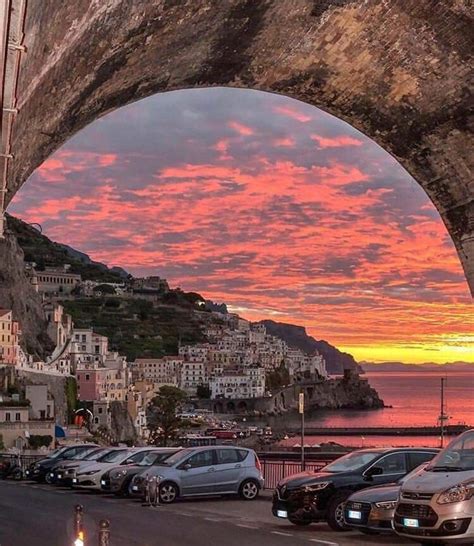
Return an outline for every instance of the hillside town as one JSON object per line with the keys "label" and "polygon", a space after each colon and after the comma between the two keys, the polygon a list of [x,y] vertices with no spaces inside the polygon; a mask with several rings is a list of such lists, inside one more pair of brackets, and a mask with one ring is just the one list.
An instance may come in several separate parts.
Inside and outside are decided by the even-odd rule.
{"label": "hillside town", "polygon": [[[211,312],[214,321],[208,323],[203,332],[206,341],[194,344],[179,344],[177,354],[154,358],[138,357],[131,361],[110,347],[109,339],[90,328],[78,328],[61,303],[65,299],[102,297],[115,298],[145,298],[152,302],[170,289],[166,280],[156,277],[133,279],[118,283],[83,281],[80,275],[71,272],[68,266],[50,267],[38,272],[33,264],[28,262],[26,269],[31,283],[42,299],[47,323],[47,333],[55,349],[44,361],[27,353],[22,347],[21,325],[15,319],[11,310],[0,309],[0,368],[20,373],[24,377],[34,373],[36,384],[39,377],[73,377],[77,387],[77,402],[87,406],[92,414],[90,425],[93,430],[110,428],[111,403],[120,403],[132,420],[137,438],[146,439],[149,433],[147,425],[147,407],[162,386],[177,387],[186,393],[190,400],[203,398],[213,401],[258,399],[272,396],[271,387],[288,385],[268,385],[268,378],[274,371],[283,369],[288,384],[320,380],[328,377],[323,357],[317,353],[309,355],[298,349],[290,348],[285,341],[267,333],[265,325],[252,323],[232,313]],[[22,403],[17,395],[2,394],[0,424],[4,446],[8,448],[29,436],[29,431],[36,427],[43,434],[50,432],[59,419],[54,410],[54,399],[45,385],[27,386],[23,397],[28,403]],[[39,417],[44,423],[37,427]]]}

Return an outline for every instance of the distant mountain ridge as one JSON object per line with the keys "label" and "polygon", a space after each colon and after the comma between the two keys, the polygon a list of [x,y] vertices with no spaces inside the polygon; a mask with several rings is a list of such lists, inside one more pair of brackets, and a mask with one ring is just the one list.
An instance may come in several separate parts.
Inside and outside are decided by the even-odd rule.
{"label": "distant mountain ridge", "polygon": [[265,326],[268,333],[284,340],[290,347],[297,348],[308,354],[313,354],[316,350],[324,357],[328,373],[333,374],[342,374],[345,368],[361,372],[363,371],[352,355],[345,353],[323,340],[317,340],[313,337],[307,334],[305,327],[271,320],[264,320],[259,322]]}
{"label": "distant mountain ridge", "polygon": [[359,363],[365,372],[416,372],[421,370],[426,371],[446,372],[450,371],[467,372],[474,372],[474,363],[470,363],[462,361],[450,362],[439,364],[431,362],[427,362],[418,364],[412,363],[406,363],[395,361],[382,362],[380,363],[363,361]]}

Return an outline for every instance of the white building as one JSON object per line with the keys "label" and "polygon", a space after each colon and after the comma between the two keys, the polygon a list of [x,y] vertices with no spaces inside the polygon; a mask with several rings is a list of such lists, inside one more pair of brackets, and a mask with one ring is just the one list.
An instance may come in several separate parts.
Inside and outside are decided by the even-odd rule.
{"label": "white building", "polygon": [[181,374],[179,384],[179,388],[192,395],[196,394],[197,386],[207,384],[206,371],[206,365],[204,361],[198,362],[193,361],[189,362],[184,361],[182,365],[181,370]]}
{"label": "white building", "polygon": [[249,367],[239,370],[223,370],[222,373],[211,378],[209,382],[212,399],[220,398],[243,399],[264,397],[265,391],[265,370],[260,367]]}

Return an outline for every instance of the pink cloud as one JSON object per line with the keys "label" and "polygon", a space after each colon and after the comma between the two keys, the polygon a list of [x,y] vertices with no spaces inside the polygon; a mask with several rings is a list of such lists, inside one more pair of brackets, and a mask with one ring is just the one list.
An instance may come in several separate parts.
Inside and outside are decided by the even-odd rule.
{"label": "pink cloud", "polygon": [[316,134],[312,134],[311,139],[317,142],[320,149],[335,148],[347,147],[358,146],[362,146],[363,142],[350,136],[346,135],[342,135],[335,137],[324,137]]}
{"label": "pink cloud", "polygon": [[228,121],[228,126],[233,129],[238,133],[243,136],[249,136],[254,134],[254,130],[250,127],[236,121],[230,121],[229,123]]}
{"label": "pink cloud", "polygon": [[278,147],[294,147],[295,143],[294,139],[287,137],[285,138],[281,138],[273,140],[273,144]]}
{"label": "pink cloud", "polygon": [[312,117],[308,115],[303,113],[295,108],[290,106],[282,106],[280,105],[273,108],[274,111],[278,113],[296,120],[302,123],[307,123],[305,122],[311,121]]}

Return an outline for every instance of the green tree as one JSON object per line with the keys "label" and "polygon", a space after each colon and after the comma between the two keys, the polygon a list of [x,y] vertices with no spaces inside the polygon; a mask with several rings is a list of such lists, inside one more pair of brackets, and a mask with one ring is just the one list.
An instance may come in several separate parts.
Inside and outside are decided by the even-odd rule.
{"label": "green tree", "polygon": [[167,446],[169,442],[175,438],[178,430],[182,424],[181,420],[177,415],[181,409],[187,397],[186,393],[178,388],[170,386],[162,386],[157,395],[151,401],[147,409],[147,420],[152,442],[156,445]]}

